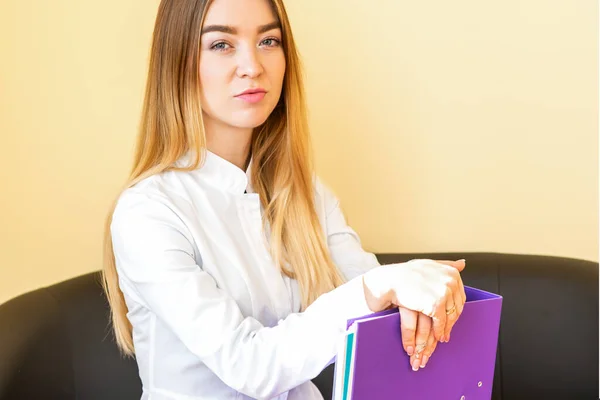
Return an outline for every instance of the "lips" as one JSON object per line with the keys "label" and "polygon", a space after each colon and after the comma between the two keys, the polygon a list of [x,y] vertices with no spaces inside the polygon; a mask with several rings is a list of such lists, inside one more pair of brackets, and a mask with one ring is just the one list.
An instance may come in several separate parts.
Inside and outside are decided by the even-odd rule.
{"label": "lips", "polygon": [[249,89],[235,96],[237,98],[248,103],[252,103],[252,104],[260,102],[265,96],[267,92],[263,89],[259,88],[256,89]]}

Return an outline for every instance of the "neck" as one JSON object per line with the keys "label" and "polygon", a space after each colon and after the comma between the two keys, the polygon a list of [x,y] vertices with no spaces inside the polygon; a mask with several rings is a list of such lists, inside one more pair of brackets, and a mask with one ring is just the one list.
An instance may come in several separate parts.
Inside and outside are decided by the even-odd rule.
{"label": "neck", "polygon": [[207,149],[213,153],[235,165],[245,172],[248,166],[253,128],[238,128],[230,126],[221,125],[217,125],[208,121],[205,116],[205,128],[207,143]]}

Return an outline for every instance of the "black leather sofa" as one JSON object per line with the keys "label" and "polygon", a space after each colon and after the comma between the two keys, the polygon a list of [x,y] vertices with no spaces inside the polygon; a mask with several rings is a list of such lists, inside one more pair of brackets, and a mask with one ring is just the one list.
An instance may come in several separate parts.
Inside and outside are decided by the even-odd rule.
{"label": "black leather sofa", "polygon": [[[466,258],[467,268],[462,275],[465,284],[500,294],[504,297],[493,392],[493,400],[543,399],[548,400],[589,400],[598,398],[599,386],[599,322],[598,263],[574,259],[542,256],[489,253],[444,253],[440,254],[379,254],[381,263],[401,262],[414,258],[451,259]],[[99,273],[91,273],[19,296],[0,306],[0,400],[66,399],[91,400],[140,399],[141,387],[135,360],[121,358],[109,330],[107,302],[101,290]],[[326,399],[330,399],[333,367],[329,367],[314,379]]]}

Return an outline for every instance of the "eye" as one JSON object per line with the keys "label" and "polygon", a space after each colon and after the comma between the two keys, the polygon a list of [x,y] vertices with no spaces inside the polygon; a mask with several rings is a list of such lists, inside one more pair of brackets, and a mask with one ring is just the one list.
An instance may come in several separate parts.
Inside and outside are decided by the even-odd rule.
{"label": "eye", "polygon": [[224,51],[228,50],[231,46],[225,42],[221,41],[222,42],[217,42],[213,44],[210,48],[211,50],[220,51]]}
{"label": "eye", "polygon": [[279,39],[273,38],[266,38],[268,39],[264,39],[261,43],[261,45],[263,45],[267,47],[276,47],[280,45],[281,43]]}

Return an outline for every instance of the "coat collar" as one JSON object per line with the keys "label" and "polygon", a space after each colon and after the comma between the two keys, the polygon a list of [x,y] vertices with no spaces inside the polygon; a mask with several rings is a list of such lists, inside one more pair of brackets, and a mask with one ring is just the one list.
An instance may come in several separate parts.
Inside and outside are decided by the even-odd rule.
{"label": "coat collar", "polygon": [[[202,154],[204,157],[204,163],[201,163],[195,173],[196,173],[211,184],[211,186],[215,186],[223,190],[236,194],[253,193],[250,181],[250,174],[252,163],[252,158],[246,171],[244,171],[232,163],[212,152],[207,149],[203,149]],[[177,163],[178,166],[187,166],[192,159],[193,153],[190,151],[183,156]]]}

